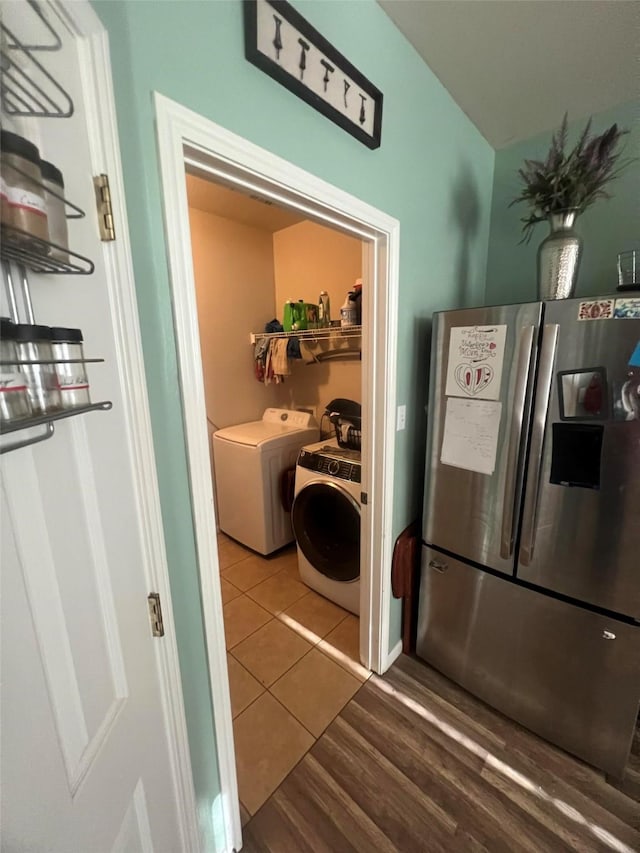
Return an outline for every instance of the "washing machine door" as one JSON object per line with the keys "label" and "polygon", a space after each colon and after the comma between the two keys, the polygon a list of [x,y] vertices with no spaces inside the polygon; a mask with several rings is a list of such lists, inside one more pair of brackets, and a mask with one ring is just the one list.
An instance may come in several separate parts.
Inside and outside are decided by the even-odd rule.
{"label": "washing machine door", "polygon": [[296,496],[292,510],[292,521],[295,538],[305,557],[316,570],[334,581],[348,582],[356,580],[360,574],[360,508],[356,500],[340,486],[330,481],[310,483],[302,488]]}

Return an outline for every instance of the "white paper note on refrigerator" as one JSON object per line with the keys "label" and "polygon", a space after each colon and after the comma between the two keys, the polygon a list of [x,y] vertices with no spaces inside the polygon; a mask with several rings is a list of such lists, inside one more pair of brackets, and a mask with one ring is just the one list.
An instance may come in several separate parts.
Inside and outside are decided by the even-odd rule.
{"label": "white paper note on refrigerator", "polygon": [[470,400],[462,398],[452,397],[447,399],[445,417],[444,430],[440,461],[445,464],[488,475],[493,474],[495,466],[502,405],[500,401],[478,400]]}
{"label": "white paper note on refrigerator", "polygon": [[489,326],[451,327],[450,335],[445,394],[451,396],[493,400],[499,400],[506,343],[507,325]]}

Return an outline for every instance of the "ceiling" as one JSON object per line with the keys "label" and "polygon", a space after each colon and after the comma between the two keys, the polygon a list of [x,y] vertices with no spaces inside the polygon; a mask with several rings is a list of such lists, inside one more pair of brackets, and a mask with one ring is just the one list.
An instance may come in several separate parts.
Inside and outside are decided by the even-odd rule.
{"label": "ceiling", "polygon": [[557,127],[568,110],[570,122],[637,98],[640,92],[640,3],[635,0],[378,0],[380,5],[421,56],[487,140],[496,149]]}
{"label": "ceiling", "polygon": [[243,193],[235,189],[230,189],[210,180],[187,174],[187,193],[189,206],[248,226],[274,232],[303,221],[304,217],[296,211],[286,209],[263,199]]}

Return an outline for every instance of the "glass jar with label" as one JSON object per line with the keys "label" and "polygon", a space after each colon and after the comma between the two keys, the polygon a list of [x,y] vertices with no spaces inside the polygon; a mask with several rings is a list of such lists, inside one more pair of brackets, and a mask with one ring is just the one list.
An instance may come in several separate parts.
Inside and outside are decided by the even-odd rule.
{"label": "glass jar with label", "polygon": [[64,182],[62,174],[58,168],[50,162],[42,160],[40,164],[42,176],[42,182],[46,191],[45,196],[49,236],[50,243],[56,244],[50,249],[50,256],[65,263],[69,261],[68,253],[63,250],[68,249],[68,232],[64,200]]}
{"label": "glass jar with label", "polygon": [[20,238],[26,241],[33,237],[47,241],[49,237],[47,214],[41,175],[39,151],[35,145],[17,134],[2,130],[0,134],[0,158],[2,175],[0,188],[1,202],[1,223],[18,229]]}
{"label": "glass jar with label", "polygon": [[32,409],[34,415],[41,415],[60,410],[61,402],[58,380],[53,359],[51,330],[48,326],[28,324],[15,324],[15,338],[18,362],[20,363],[20,371],[26,378],[27,390]]}
{"label": "glass jar with label", "polygon": [[53,356],[56,361],[55,368],[58,380],[62,408],[71,408],[90,405],[89,384],[84,363],[83,342],[82,330],[75,328],[51,327]]}
{"label": "glass jar with label", "polygon": [[18,370],[15,337],[15,325],[9,318],[0,318],[0,421],[11,421],[29,416],[32,412],[27,390],[26,380],[23,374]]}

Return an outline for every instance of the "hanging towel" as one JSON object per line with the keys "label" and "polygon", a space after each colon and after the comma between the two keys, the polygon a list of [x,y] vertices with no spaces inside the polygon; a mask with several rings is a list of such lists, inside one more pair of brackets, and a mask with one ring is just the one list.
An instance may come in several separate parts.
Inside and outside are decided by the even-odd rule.
{"label": "hanging towel", "polygon": [[285,338],[271,339],[271,362],[274,374],[283,377],[290,374],[287,356],[287,341]]}
{"label": "hanging towel", "polygon": [[273,366],[271,363],[273,354],[271,350],[272,339],[267,336],[270,334],[283,332],[283,327],[275,318],[264,325],[265,336],[256,337],[254,352],[254,373],[258,381],[268,384],[281,381],[280,377],[274,374]]}
{"label": "hanging towel", "polygon": [[294,336],[288,339],[287,344],[287,354],[288,358],[293,359],[298,359],[302,358],[301,351],[301,343],[298,338]]}
{"label": "hanging towel", "polygon": [[266,337],[259,337],[256,338],[254,355],[256,360],[264,360],[269,343],[269,339]]}
{"label": "hanging towel", "polygon": [[265,363],[263,377],[265,385],[269,384],[273,381],[274,377],[273,367],[272,363],[273,349],[271,345],[271,340],[269,340],[269,344],[266,351]]}
{"label": "hanging towel", "polygon": [[254,373],[257,380],[261,382],[265,382],[267,356],[269,344],[269,339],[265,337],[256,338],[254,353]]}

